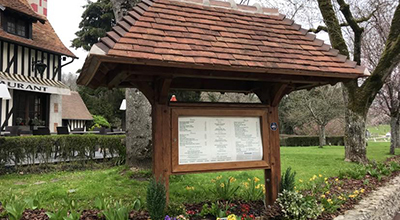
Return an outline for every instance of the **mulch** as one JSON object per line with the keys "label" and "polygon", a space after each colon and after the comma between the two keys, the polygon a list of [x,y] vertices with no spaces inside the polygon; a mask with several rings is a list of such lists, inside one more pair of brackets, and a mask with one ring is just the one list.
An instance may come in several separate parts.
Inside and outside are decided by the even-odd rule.
{"label": "mulch", "polygon": [[[367,175],[361,180],[349,179],[342,179],[339,181],[335,181],[336,177],[329,178],[328,182],[332,184],[329,190],[331,195],[340,195],[343,193],[350,193],[356,190],[364,189],[366,191],[353,199],[349,199],[343,204],[335,212],[331,213],[324,212],[318,218],[318,220],[331,220],[349,210],[353,209],[356,204],[363,198],[367,196],[376,189],[384,185],[390,180],[399,175],[400,175],[400,171],[396,171],[389,176],[384,177],[379,181],[377,178]],[[266,219],[280,219],[282,213],[279,205],[275,204],[265,209],[262,201],[248,202],[239,200],[231,202],[231,206],[240,207],[243,205],[248,205],[249,209],[248,214],[252,214],[256,216],[262,216]],[[47,220],[49,219],[44,209],[38,209],[36,210],[25,210],[21,219],[22,220]],[[105,220],[104,216],[101,215],[99,210],[82,210],[80,220]],[[148,213],[144,211],[131,211],[129,215],[129,219],[134,220],[147,220],[149,217]],[[201,202],[203,203],[189,204],[184,204],[187,211],[192,211],[199,214],[204,204],[208,204],[211,205],[211,202]],[[388,163],[392,161],[400,162],[400,156],[390,158],[386,160]],[[241,214],[240,209],[235,209],[231,209],[233,214]],[[310,195],[311,191],[303,191],[302,193],[306,195]],[[0,215],[4,210],[0,202]],[[0,220],[8,220],[8,218],[0,217]],[[197,220],[202,218],[193,218],[190,220]],[[220,203],[227,203],[224,201],[220,201]],[[317,197],[321,195],[313,195]],[[211,217],[209,219],[214,220]]]}

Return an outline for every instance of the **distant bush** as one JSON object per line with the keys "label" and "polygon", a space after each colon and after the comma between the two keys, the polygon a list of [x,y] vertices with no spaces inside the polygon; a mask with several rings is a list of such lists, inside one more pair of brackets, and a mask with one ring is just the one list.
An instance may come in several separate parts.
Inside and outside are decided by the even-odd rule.
{"label": "distant bush", "polygon": [[[280,145],[283,146],[318,146],[319,144],[319,137],[317,136],[286,136],[282,135],[280,138]],[[331,137],[326,137],[326,141],[327,145],[342,146],[344,145],[344,137],[342,136],[329,136]]]}
{"label": "distant bush", "polygon": [[115,135],[111,136],[101,135],[49,135],[45,136],[32,136],[10,137],[0,137],[0,165],[4,165],[10,163],[17,165],[30,164],[45,164],[57,159],[59,162],[80,160],[85,161],[94,159],[95,151],[99,150],[108,155],[109,158],[118,158],[118,160],[125,159],[126,150],[123,139],[125,139],[125,135]]}
{"label": "distant bush", "polygon": [[100,115],[93,115],[93,124],[92,129],[96,127],[105,127],[110,128],[111,126],[109,122],[104,117]]}

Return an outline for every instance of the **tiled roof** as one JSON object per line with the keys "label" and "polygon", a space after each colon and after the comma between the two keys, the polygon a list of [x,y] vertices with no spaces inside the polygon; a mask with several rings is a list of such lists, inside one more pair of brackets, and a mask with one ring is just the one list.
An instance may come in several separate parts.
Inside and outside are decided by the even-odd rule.
{"label": "tiled roof", "polygon": [[71,90],[71,95],[63,95],[62,98],[62,119],[85,120],[93,120],[93,118],[82,99],[78,92],[72,91]]}
{"label": "tiled roof", "polygon": [[349,60],[321,40],[316,39],[314,35],[309,33],[291,20],[282,15],[275,9],[268,9],[255,6],[242,6],[229,2],[223,2],[211,0],[189,0],[185,1],[167,0],[143,0],[110,32],[92,49],[92,53],[102,54],[111,57],[130,58],[132,62],[145,63],[149,65],[159,65],[172,64],[176,67],[205,68],[238,71],[254,71],[268,73],[292,73],[300,72],[306,75],[331,76],[347,75],[350,79],[369,74],[365,69],[357,66],[355,62]]}
{"label": "tiled roof", "polygon": [[4,6],[6,9],[8,8],[12,10],[17,11],[24,14],[28,16],[44,22],[44,17],[39,15],[32,10],[30,6],[26,1],[27,0],[0,0],[0,5]]}
{"label": "tiled roof", "polygon": [[[61,41],[55,32],[48,20],[44,17],[38,15],[43,21],[43,23],[39,22],[33,23],[32,26],[33,31],[32,34],[32,39],[29,39],[8,33],[1,29],[0,30],[0,39],[3,39],[17,43],[39,49],[64,55],[71,57],[76,57]],[[0,0],[0,6],[3,2],[12,5],[19,5],[19,9],[24,10],[21,12],[26,13],[26,11],[30,11],[35,14],[36,14],[30,7],[26,2],[25,0]],[[26,9],[22,6],[25,6],[30,8]]]}

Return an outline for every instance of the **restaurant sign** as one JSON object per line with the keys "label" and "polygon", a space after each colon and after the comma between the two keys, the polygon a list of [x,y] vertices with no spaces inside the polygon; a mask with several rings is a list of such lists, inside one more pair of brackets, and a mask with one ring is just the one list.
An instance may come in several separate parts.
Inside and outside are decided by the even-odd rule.
{"label": "restaurant sign", "polygon": [[0,84],[6,84],[9,89],[13,89],[27,91],[44,93],[57,94],[68,95],[70,94],[70,90],[66,88],[62,88],[53,86],[48,86],[30,83],[25,82],[21,82],[9,80],[0,79]]}

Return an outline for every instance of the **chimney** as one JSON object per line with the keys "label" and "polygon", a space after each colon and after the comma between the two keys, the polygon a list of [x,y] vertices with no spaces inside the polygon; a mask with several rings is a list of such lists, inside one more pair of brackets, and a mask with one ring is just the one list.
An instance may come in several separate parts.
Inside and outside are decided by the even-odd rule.
{"label": "chimney", "polygon": [[47,17],[47,1],[49,0],[27,0],[29,4],[30,4],[32,8],[37,14],[42,15]]}

